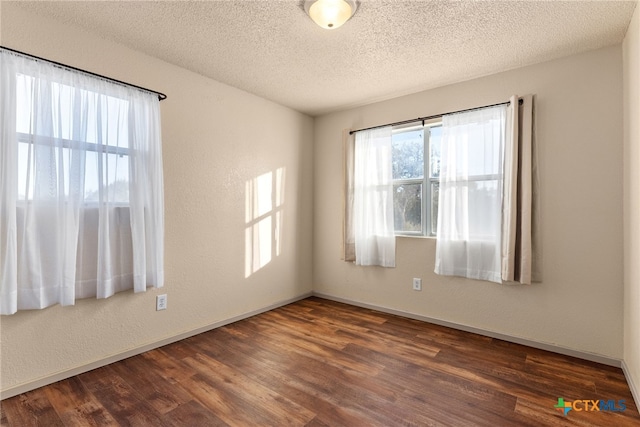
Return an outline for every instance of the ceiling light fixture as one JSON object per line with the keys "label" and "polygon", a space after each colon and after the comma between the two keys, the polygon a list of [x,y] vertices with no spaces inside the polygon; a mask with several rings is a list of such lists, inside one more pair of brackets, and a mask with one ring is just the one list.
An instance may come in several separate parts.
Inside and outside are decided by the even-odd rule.
{"label": "ceiling light fixture", "polygon": [[334,29],[341,26],[353,16],[357,8],[357,3],[353,0],[306,0],[304,4],[304,8],[306,12],[315,23],[321,27],[327,29]]}

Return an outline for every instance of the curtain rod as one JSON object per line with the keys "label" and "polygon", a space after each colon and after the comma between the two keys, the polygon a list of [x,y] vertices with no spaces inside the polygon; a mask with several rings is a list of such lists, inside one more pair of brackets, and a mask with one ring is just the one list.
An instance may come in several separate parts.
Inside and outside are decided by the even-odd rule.
{"label": "curtain rod", "polygon": [[[481,107],[477,107],[455,111],[446,113],[413,119],[390,123],[389,124],[374,126],[366,128],[355,130],[350,131],[349,134],[351,135],[358,132],[368,130],[380,128],[390,126],[394,126],[416,122],[422,121],[424,126],[424,121],[440,117],[446,115],[472,111],[480,109],[493,107],[501,105],[506,105],[510,104],[510,100],[506,102],[498,103]],[[524,99],[519,99],[519,105],[522,105]]]}
{"label": "curtain rod", "polygon": [[122,81],[102,75],[78,68],[64,64],[44,58],[33,55],[20,51],[2,46],[0,46],[0,49],[19,54],[37,61],[41,61],[46,62],[58,67],[79,72],[112,82],[118,84],[131,87],[157,95],[160,102],[168,97],[163,93],[153,90]]}

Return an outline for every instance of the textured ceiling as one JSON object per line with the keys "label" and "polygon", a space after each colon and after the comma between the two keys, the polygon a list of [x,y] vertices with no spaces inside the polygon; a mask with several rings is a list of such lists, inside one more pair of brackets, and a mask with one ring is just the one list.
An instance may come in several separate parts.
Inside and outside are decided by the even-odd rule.
{"label": "textured ceiling", "polygon": [[233,1],[99,1],[61,2],[57,1],[19,2],[22,7],[57,20],[84,28],[103,37],[308,114],[315,115],[372,102],[619,43],[623,40],[636,3],[631,1],[505,1],[362,1],[354,17],[337,30],[324,30],[314,24],[305,13],[301,1],[237,0]]}

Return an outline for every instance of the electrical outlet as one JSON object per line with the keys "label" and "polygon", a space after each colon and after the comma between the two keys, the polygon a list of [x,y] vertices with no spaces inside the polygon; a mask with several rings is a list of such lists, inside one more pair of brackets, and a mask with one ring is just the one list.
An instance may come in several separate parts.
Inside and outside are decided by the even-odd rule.
{"label": "electrical outlet", "polygon": [[421,279],[419,278],[413,278],[413,290],[417,291],[421,291]]}
{"label": "electrical outlet", "polygon": [[165,310],[167,309],[167,295],[165,294],[161,294],[163,295],[158,295],[156,298],[156,311]]}

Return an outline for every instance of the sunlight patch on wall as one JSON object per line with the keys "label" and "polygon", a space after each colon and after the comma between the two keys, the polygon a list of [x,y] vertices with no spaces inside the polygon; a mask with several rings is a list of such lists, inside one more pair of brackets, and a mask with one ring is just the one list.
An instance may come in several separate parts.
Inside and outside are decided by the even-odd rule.
{"label": "sunlight patch on wall", "polygon": [[272,172],[268,172],[245,182],[245,220],[246,224],[245,235],[245,279],[264,267],[281,254],[282,227],[285,183],[285,168],[281,167]]}

